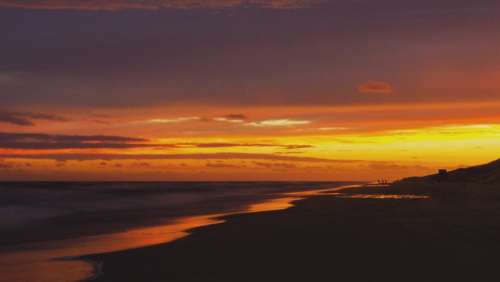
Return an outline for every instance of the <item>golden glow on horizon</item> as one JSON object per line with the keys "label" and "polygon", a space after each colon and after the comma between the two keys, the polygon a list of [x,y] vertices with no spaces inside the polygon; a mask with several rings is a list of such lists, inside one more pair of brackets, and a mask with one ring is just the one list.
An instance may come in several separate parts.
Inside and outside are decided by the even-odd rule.
{"label": "golden glow on horizon", "polygon": [[[477,124],[451,124],[441,126],[359,133],[337,131],[320,134],[276,136],[247,136],[172,138],[152,139],[148,142],[156,146],[144,148],[111,149],[20,150],[2,149],[2,164],[11,168],[8,172],[13,176],[28,172],[33,177],[57,177],[64,175],[71,179],[83,176],[87,179],[98,179],[104,175],[109,179],[121,179],[126,171],[127,176],[139,180],[281,180],[350,180],[370,180],[381,176],[392,179],[413,175],[432,173],[438,168],[453,168],[487,162],[500,157],[500,124],[489,123]],[[61,154],[66,157],[57,159]],[[96,158],[87,158],[95,154]],[[47,156],[35,158],[41,155]]]}
{"label": "golden glow on horizon", "polygon": [[[13,15],[6,19],[7,25],[20,28],[6,30],[4,64],[0,69],[0,92],[4,94],[0,112],[0,180],[276,180],[370,180],[382,177],[391,179],[434,172],[438,168],[453,168],[483,163],[499,158],[500,92],[497,27],[490,19],[498,18],[499,11],[493,3],[476,4],[471,1],[461,1],[454,6],[424,4],[406,5],[394,0],[374,6],[373,1],[265,0],[98,0],[88,1],[54,0],[0,0],[0,6],[11,7]],[[104,21],[86,23],[94,17],[54,17],[54,14],[70,14],[76,11],[92,14]],[[88,140],[81,136],[101,136],[122,137],[105,140]],[[73,33],[68,24],[86,26],[85,30]],[[27,22],[22,9],[38,16]],[[18,137],[24,133],[47,135],[40,137]],[[304,20],[316,27],[313,33],[304,26]],[[322,17],[326,10],[332,17]],[[51,36],[39,36],[49,31]]]}

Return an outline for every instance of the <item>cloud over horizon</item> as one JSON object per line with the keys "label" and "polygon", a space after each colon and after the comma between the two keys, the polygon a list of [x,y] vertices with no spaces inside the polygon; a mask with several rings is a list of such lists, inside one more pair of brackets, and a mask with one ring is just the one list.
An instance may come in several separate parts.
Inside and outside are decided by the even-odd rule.
{"label": "cloud over horizon", "polygon": [[166,124],[179,123],[193,121],[198,121],[202,119],[200,117],[192,116],[190,117],[185,117],[165,118],[157,118],[144,121],[139,121],[135,123],[141,123],[160,124]]}
{"label": "cloud over horizon", "polygon": [[0,123],[7,123],[20,126],[35,126],[34,120],[41,120],[50,121],[65,122],[70,121],[66,118],[58,115],[44,113],[22,112],[18,112],[0,111]]}
{"label": "cloud over horizon", "polygon": [[288,161],[329,163],[333,163],[337,164],[342,163],[356,163],[363,162],[363,160],[358,160],[334,159],[311,157],[289,156],[273,154],[255,153],[201,153],[179,154],[118,154],[106,153],[100,154],[92,153],[88,154],[80,153],[65,153],[61,154],[0,154],[0,158],[9,159],[43,160],[66,161],[98,161],[121,160],[260,160],[283,161]]}
{"label": "cloud over horizon", "polygon": [[289,9],[304,8],[320,2],[322,0],[228,0],[144,0],[140,1],[132,0],[96,0],[92,1],[82,0],[0,0],[0,7],[49,10],[72,10],[95,11],[108,11],[131,10],[135,9],[140,10],[177,9],[192,9],[200,8],[215,9],[241,7],[255,7],[271,9]]}
{"label": "cloud over horizon", "polygon": [[147,139],[117,136],[97,135],[84,136],[82,135],[55,135],[35,133],[4,133],[0,132],[0,149],[20,149],[41,150],[45,150],[49,149],[53,150],[72,149],[120,149],[142,147],[149,147],[153,145],[146,144]]}
{"label": "cloud over horizon", "polygon": [[301,125],[306,125],[311,123],[311,121],[305,120],[282,119],[281,119],[272,119],[268,120],[264,120],[246,123],[245,125],[253,127],[289,127]]}
{"label": "cloud over horizon", "polygon": [[214,121],[222,122],[235,123],[244,123],[248,118],[246,115],[242,114],[229,114],[227,115],[213,118]]}
{"label": "cloud over horizon", "polygon": [[156,143],[149,139],[121,136],[99,135],[57,135],[34,133],[10,133],[0,132],[0,149],[18,149],[41,150],[90,149],[123,149],[144,148],[167,149],[183,149],[187,148],[208,149],[222,149],[242,147],[240,148],[248,147],[277,148],[286,150],[305,149],[315,147],[308,144],[286,144],[264,143],[248,143],[226,142],[212,143],[202,142],[198,143],[194,142],[178,143]]}
{"label": "cloud over horizon", "polygon": [[[390,164],[361,167],[360,163],[340,164],[300,165],[298,174],[276,174],[275,179],[370,179],[374,176],[394,179],[422,172],[416,163],[435,168],[481,163],[500,151],[500,57],[496,55],[500,46],[495,19],[500,19],[500,1],[394,0],[0,0],[0,29],[2,36],[0,58],[0,154],[17,155],[5,161],[16,166],[27,162],[20,157],[33,155],[33,167],[22,174],[0,175],[2,179],[38,180],[52,173],[54,179],[134,179],[143,172],[142,162],[126,158],[143,157],[151,166],[151,171],[141,179],[184,180],[211,180],[226,177],[230,180],[267,179],[269,171],[281,169],[297,159],[275,159],[280,156],[374,161],[391,160],[410,169]],[[127,173],[102,171],[100,163],[70,161],[65,171],[58,171],[63,162],[38,159],[50,153],[59,159],[71,157],[86,159],[106,153],[125,161],[105,165],[110,169],[122,164]],[[247,164],[247,169],[226,173],[223,168]],[[252,161],[260,161],[261,175],[251,170],[258,165]],[[170,174],[170,167],[178,166],[179,175]]]}
{"label": "cloud over horizon", "polygon": [[394,90],[392,85],[386,82],[382,81],[380,81],[370,80],[358,85],[358,90],[360,93],[377,94],[388,94],[393,93]]}

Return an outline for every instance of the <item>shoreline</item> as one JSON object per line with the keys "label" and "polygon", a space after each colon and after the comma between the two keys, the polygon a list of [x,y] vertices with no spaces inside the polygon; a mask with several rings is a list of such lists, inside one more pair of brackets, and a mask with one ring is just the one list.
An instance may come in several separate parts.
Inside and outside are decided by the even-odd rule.
{"label": "shoreline", "polygon": [[234,217],[251,214],[281,211],[294,207],[297,203],[311,197],[333,195],[327,193],[334,193],[345,189],[366,187],[366,184],[349,184],[347,185],[341,185],[337,187],[316,189],[310,189],[302,191],[282,193],[279,197],[267,199],[263,199],[248,206],[244,209],[236,211],[210,215],[210,214],[205,215],[210,222],[191,228],[183,230],[185,234],[184,236],[165,242],[158,244],[146,245],[141,247],[102,253],[98,254],[91,254],[79,257],[75,257],[74,260],[81,261],[85,261],[91,264],[94,268],[94,272],[91,277],[86,278],[82,281],[93,281],[98,280],[103,273],[104,264],[101,262],[92,258],[97,256],[111,254],[118,252],[125,252],[145,248],[170,244],[176,241],[193,235],[194,233],[207,227],[214,226],[226,223]]}
{"label": "shoreline", "polygon": [[[147,246],[163,244],[190,235],[190,231],[206,225],[215,224],[223,222],[225,217],[231,214],[268,210],[288,207],[288,202],[299,198],[298,194],[288,195],[300,190],[299,194],[324,189],[325,185],[332,186],[343,186],[350,183],[338,183],[320,184],[318,188],[312,185],[287,189],[283,192],[261,191],[254,195],[247,195],[243,197],[226,197],[217,202],[212,203],[213,207],[207,209],[199,208],[181,216],[172,216],[166,219],[159,214],[157,221],[147,218],[148,213],[142,215],[142,219],[147,219],[146,223],[137,221],[127,222],[129,227],[122,229],[111,228],[106,232],[94,233],[81,237],[14,245],[2,248],[3,252],[0,255],[0,260],[10,264],[15,263],[21,268],[12,274],[16,275],[29,269],[22,270],[24,264],[40,265],[50,270],[39,273],[44,275],[39,281],[56,281],[52,276],[58,272],[65,273],[64,277],[60,277],[58,281],[79,281],[83,279],[94,279],[99,276],[102,264],[93,260],[89,260],[86,255],[98,253],[108,253],[116,251],[135,249]],[[221,206],[220,201],[224,201]]]}
{"label": "shoreline", "polygon": [[[125,207],[114,210],[86,210],[73,214],[65,214],[39,221],[32,222],[28,227],[7,229],[0,229],[3,235],[0,241],[0,251],[7,250],[22,245],[69,239],[76,237],[101,235],[116,232],[121,232],[132,228],[153,226],[163,224],[180,217],[218,212],[222,210],[239,210],[252,203],[263,200],[270,199],[280,193],[290,191],[287,189],[277,188],[276,190],[270,189],[261,191],[251,194],[239,194],[239,192],[227,195],[222,192],[207,199],[195,199],[185,205],[165,205],[161,202],[151,206],[137,207]],[[293,186],[290,190],[316,189],[330,185],[343,185],[347,183],[359,183],[355,182],[263,182],[259,184],[289,184]],[[151,196],[164,196],[171,197],[170,193],[174,192],[174,196],[188,197],[194,192],[189,189],[179,189],[172,191],[172,189],[140,189]],[[131,196],[127,190],[110,191],[110,198],[106,201],[112,201],[114,196],[127,199]],[[59,185],[50,189],[59,190],[67,183],[56,183],[36,182],[34,186],[41,185],[40,190],[47,189],[44,185],[53,184]],[[161,183],[151,182],[132,182],[132,184],[146,184],[150,185],[159,184],[169,185],[174,184],[182,184],[186,182],[165,182]],[[236,183],[230,182],[225,183],[213,182],[192,182],[196,184],[225,185],[232,185]],[[72,184],[85,186],[97,183],[93,182],[71,182]],[[103,217],[115,219],[111,221],[107,221],[105,225],[100,223]],[[106,184],[114,185],[129,184],[126,182],[115,183],[111,182]],[[209,187],[208,191],[198,190],[204,194],[211,193],[210,189],[218,189]],[[236,184],[246,184],[250,186],[254,182],[237,182]],[[0,192],[5,192],[4,187],[0,187]],[[65,227],[69,226],[72,228],[57,228],[61,226]],[[25,185],[25,183],[16,183],[16,185]],[[89,221],[97,224],[88,225]],[[85,228],[79,228],[80,223]],[[16,190],[22,188],[15,186]],[[30,192],[33,188],[28,188]]]}
{"label": "shoreline", "polygon": [[[340,191],[349,190],[355,190],[367,188],[373,189],[375,186],[376,188],[385,187],[388,185],[373,185],[365,183],[363,184],[350,184],[329,188],[313,189],[301,191],[284,193],[279,197],[272,199],[267,199],[249,206],[244,210],[220,214],[206,215],[215,222],[184,230],[185,236],[180,237],[167,242],[151,245],[146,245],[141,247],[95,254],[91,254],[80,257],[75,257],[74,260],[87,261],[94,267],[94,274],[90,277],[83,280],[84,281],[96,281],[102,276],[103,272],[104,263],[96,259],[100,256],[111,255],[115,253],[120,253],[125,252],[158,246],[167,245],[191,236],[197,232],[201,231],[205,228],[222,224],[229,222],[234,218],[245,215],[249,215],[257,213],[262,213],[282,211],[295,207],[297,203],[308,199],[312,197],[330,196],[336,197]],[[280,202],[280,206],[253,208],[252,205],[259,206],[262,204],[266,205],[276,200]]]}
{"label": "shoreline", "polygon": [[87,256],[83,258],[103,262],[103,273],[91,281],[100,282],[156,281],[189,282],[193,281],[244,282],[267,281],[329,281],[336,279],[343,281],[409,281],[413,282],[430,281],[496,281],[494,254],[500,250],[500,211],[482,207],[484,202],[470,203],[464,208],[463,203],[435,197],[431,190],[411,195],[404,189],[389,187],[362,187],[343,190],[341,198],[335,192],[299,200],[289,209],[259,213],[237,214],[224,217],[224,224],[206,226],[190,230],[190,236],[169,243],[129,250]]}

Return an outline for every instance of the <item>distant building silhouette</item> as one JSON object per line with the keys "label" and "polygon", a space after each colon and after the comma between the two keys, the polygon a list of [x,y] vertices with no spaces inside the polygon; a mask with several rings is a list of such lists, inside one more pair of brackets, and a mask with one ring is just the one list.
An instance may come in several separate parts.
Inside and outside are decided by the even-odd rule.
{"label": "distant building silhouette", "polygon": [[390,182],[386,179],[378,179],[377,182],[377,184],[381,185],[385,185],[389,183]]}
{"label": "distant building silhouette", "polygon": [[447,180],[449,175],[447,170],[445,169],[439,169],[436,178],[437,181],[445,181]]}

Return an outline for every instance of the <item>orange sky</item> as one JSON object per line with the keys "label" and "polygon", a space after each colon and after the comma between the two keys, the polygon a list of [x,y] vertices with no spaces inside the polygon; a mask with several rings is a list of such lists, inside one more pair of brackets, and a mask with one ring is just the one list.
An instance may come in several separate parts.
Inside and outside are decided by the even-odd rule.
{"label": "orange sky", "polygon": [[[465,103],[329,107],[280,107],[226,108],[193,107],[181,108],[157,107],[146,109],[108,110],[106,117],[95,113],[96,118],[88,119],[88,113],[75,111],[69,121],[41,121],[26,129],[16,125],[5,125],[5,132],[18,131],[1,137],[3,147],[0,151],[3,178],[10,179],[91,180],[372,180],[380,178],[396,179],[407,176],[429,174],[440,168],[454,168],[487,162],[500,156],[500,129],[499,102],[469,104]],[[79,140],[92,135],[122,136],[144,139],[136,140]],[[43,136],[30,136],[28,132],[44,132]],[[50,136],[61,135],[62,141]],[[58,113],[62,116],[69,113]]]}
{"label": "orange sky", "polygon": [[500,19],[500,4],[493,1],[420,0],[403,2],[392,0],[330,1],[326,0],[248,1],[143,1],[139,4],[124,0],[81,2],[61,0],[37,1],[0,0],[0,63],[0,180],[359,180],[394,179],[487,162],[500,157],[500,65],[498,27]]}

